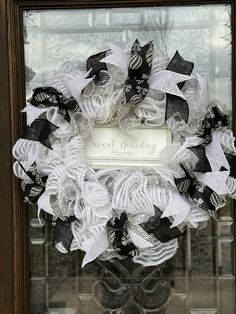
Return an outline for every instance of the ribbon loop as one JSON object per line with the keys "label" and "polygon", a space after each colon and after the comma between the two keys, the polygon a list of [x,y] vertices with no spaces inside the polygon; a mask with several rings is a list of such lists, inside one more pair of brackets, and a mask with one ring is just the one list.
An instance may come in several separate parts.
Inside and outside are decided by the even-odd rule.
{"label": "ribbon loop", "polygon": [[70,116],[68,112],[68,110],[75,110],[79,107],[76,101],[73,97],[67,98],[60,92],[56,89],[52,87],[48,86],[45,87],[39,87],[33,90],[33,94],[31,98],[27,100],[28,102],[36,107],[44,108],[47,107],[58,107],[59,109],[58,113],[59,112],[67,122],[70,122]]}
{"label": "ribbon loop", "polygon": [[50,149],[52,149],[49,137],[58,127],[53,124],[49,121],[45,119],[37,119],[33,121],[33,123],[29,126],[28,126],[26,130],[26,134],[22,137],[25,139],[36,141],[38,141],[43,145]]}
{"label": "ribbon loop", "polygon": [[148,234],[152,233],[160,242],[164,243],[178,237],[182,236],[184,233],[181,232],[178,227],[171,227],[172,224],[168,218],[161,218],[162,213],[159,208],[158,208],[154,205],[155,212],[155,216],[150,217],[146,223],[141,224],[141,226]]}
{"label": "ribbon loop", "polygon": [[141,46],[140,42],[136,39],[131,49],[131,52],[129,60],[128,71],[128,76],[126,82],[125,80],[125,85],[121,99],[122,106],[130,103],[136,105],[142,101],[146,97],[149,87],[148,81],[151,71],[153,56],[153,44],[154,43],[150,42],[143,46]]}
{"label": "ribbon loop", "polygon": [[186,175],[180,178],[174,178],[175,183],[178,190],[180,194],[185,194],[188,196],[192,203],[196,205],[202,209],[208,212],[211,216],[215,217],[215,210],[225,205],[225,199],[223,196],[219,195],[211,189],[211,188],[200,182],[192,175],[190,173],[182,164],[181,167]]}

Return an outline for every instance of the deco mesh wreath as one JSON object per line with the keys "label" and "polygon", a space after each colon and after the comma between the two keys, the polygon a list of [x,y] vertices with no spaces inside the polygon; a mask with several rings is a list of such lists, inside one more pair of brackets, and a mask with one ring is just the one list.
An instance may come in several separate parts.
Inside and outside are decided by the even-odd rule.
{"label": "deco mesh wreath", "polygon": [[[89,57],[86,64],[87,70],[75,69],[71,70],[67,68],[54,73],[54,78],[43,87],[36,88],[23,111],[27,113],[27,128],[24,136],[17,141],[13,149],[13,154],[17,161],[14,164],[14,172],[22,181],[24,200],[30,204],[37,204],[39,218],[41,209],[53,216],[54,226],[52,244],[63,253],[79,249],[86,252],[83,265],[97,258],[104,260],[115,258],[123,259],[131,255],[133,261],[147,266],[160,264],[174,255],[178,247],[177,238],[182,236],[187,228],[203,228],[211,216],[217,219],[217,210],[225,204],[225,195],[236,199],[236,180],[231,175],[231,165],[236,152],[232,131],[226,128],[229,119],[209,98],[207,81],[197,73],[193,73],[194,64],[183,59],[177,51],[171,61],[167,58],[158,56],[151,41],[142,47],[137,39],[130,50],[125,50],[113,44],[108,45],[110,49]],[[101,124],[110,123],[120,128],[125,132],[129,132],[142,123],[153,128],[165,124],[172,132],[172,143],[162,151],[160,156],[161,164],[152,169],[109,169],[95,170],[91,168],[84,153],[85,143],[95,123]]]}

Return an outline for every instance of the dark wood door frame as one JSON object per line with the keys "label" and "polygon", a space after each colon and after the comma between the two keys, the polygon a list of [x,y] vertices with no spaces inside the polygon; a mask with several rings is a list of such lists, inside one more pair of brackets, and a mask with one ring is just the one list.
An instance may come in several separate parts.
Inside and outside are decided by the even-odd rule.
{"label": "dark wood door frame", "polygon": [[[28,234],[28,209],[23,205],[20,187],[20,182],[13,176],[12,169],[13,159],[11,155],[11,148],[17,139],[22,134],[25,123],[20,111],[23,107],[25,102],[24,85],[24,67],[22,14],[23,10],[32,9],[78,8],[103,7],[146,6],[189,4],[187,5],[200,4],[231,3],[232,7],[233,64],[232,69],[233,95],[233,105],[236,101],[236,91],[235,84],[236,62],[235,37],[236,23],[235,6],[236,0],[146,0],[66,0],[0,0],[0,115],[1,119],[0,126],[0,150],[1,154],[0,167],[0,314],[30,314],[30,283],[28,245],[29,241]],[[236,119],[233,119],[233,128],[236,132]],[[233,106],[233,117],[235,117],[235,106]]]}

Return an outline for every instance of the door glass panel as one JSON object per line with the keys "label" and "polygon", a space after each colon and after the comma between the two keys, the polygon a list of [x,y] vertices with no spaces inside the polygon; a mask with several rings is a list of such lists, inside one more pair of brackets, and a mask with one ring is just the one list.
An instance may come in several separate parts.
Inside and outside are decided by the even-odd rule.
{"label": "door glass panel", "polygon": [[[30,254],[31,276],[31,314],[54,313],[72,314],[121,313],[178,313],[205,314],[224,313],[235,314],[234,305],[235,286],[234,281],[234,242],[233,203],[229,200],[227,205],[219,210],[218,221],[210,220],[207,227],[198,231],[189,229],[183,238],[179,239],[179,248],[175,257],[165,263],[164,267],[144,267],[138,264],[133,264],[130,260],[105,262],[95,261],[81,268],[81,262],[84,254],[77,251],[64,255],[51,246],[52,227],[46,222],[47,216],[40,225],[37,216],[37,209],[32,207],[30,211]],[[155,49],[163,56],[172,56],[177,49],[186,60],[194,61],[196,71],[209,80],[211,99],[219,100],[225,113],[232,115],[231,46],[230,5],[203,5],[201,6],[188,6],[154,7],[107,9],[28,11],[24,12],[25,63],[26,79],[26,96],[30,97],[33,88],[44,85],[58,69],[68,70],[74,67],[84,69],[87,57],[102,50],[108,42],[123,47],[130,46],[137,37],[143,44],[150,40],[154,40]]]}

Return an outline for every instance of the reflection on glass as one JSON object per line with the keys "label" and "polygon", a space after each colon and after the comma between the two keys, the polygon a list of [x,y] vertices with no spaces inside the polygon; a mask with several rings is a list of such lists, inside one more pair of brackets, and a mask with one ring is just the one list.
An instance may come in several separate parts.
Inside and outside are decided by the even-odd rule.
{"label": "reflection on glass", "polygon": [[[181,240],[178,254],[162,268],[149,267],[145,268],[139,265],[134,265],[128,260],[124,262],[94,262],[81,269],[82,253],[74,252],[69,255],[64,255],[51,248],[51,227],[45,223],[39,225],[35,209],[31,210],[30,226],[32,314],[53,313],[78,314],[114,313],[164,313],[193,314],[234,313],[233,227],[232,206],[229,201],[227,207],[221,209],[218,222],[209,222],[208,227],[197,232],[188,230],[186,237]],[[43,84],[58,70],[66,71],[72,68],[85,69],[85,61],[88,56],[104,49],[105,44],[110,42],[124,47],[130,44],[138,37],[142,43],[152,39],[159,55],[172,56],[177,49],[184,58],[194,62],[196,71],[209,80],[211,98],[220,101],[225,112],[231,113],[232,103],[231,94],[231,48],[230,5],[205,5],[195,6],[132,8],[85,10],[24,11],[25,36],[26,94],[30,95],[33,88]]]}

